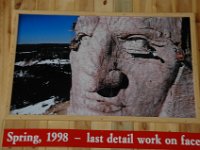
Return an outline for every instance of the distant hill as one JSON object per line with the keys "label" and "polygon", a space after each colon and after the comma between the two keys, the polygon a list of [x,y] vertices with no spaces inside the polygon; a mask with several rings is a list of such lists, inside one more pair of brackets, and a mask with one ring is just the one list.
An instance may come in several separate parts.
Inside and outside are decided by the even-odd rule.
{"label": "distant hill", "polygon": [[69,59],[69,55],[70,51],[69,44],[53,44],[49,43],[51,44],[18,44],[16,50],[16,61],[21,61],[36,60],[53,59],[59,58],[60,59]]}
{"label": "distant hill", "polygon": [[58,44],[54,43],[56,44],[52,43],[44,43],[42,44],[18,44],[17,46],[17,50],[18,52],[29,51],[34,50],[38,49],[36,50],[47,49],[52,49],[50,50],[54,49],[59,50],[65,50],[63,49],[67,50],[66,49],[70,50],[69,47],[70,44]]}

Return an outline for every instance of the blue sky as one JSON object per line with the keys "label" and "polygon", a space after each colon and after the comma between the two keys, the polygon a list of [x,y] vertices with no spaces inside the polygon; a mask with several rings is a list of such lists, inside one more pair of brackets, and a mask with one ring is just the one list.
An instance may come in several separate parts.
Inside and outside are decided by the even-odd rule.
{"label": "blue sky", "polygon": [[72,29],[73,23],[75,23],[78,17],[78,16],[55,15],[54,15],[35,15],[21,14],[19,17],[18,36],[17,44],[30,44],[49,43],[69,43],[74,36],[75,34],[73,30]]}

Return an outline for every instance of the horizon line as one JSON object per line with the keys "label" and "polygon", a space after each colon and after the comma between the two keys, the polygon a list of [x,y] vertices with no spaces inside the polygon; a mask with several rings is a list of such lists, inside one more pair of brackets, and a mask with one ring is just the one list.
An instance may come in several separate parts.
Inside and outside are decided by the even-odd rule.
{"label": "horizon line", "polygon": [[71,44],[69,43],[17,43],[17,45],[32,45],[30,44],[34,45],[45,44]]}

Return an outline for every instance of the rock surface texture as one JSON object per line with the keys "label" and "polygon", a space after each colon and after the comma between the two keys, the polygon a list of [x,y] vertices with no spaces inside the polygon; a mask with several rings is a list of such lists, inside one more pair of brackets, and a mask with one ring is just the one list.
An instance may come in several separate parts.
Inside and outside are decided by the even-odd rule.
{"label": "rock surface texture", "polygon": [[115,116],[127,116],[156,117],[160,116],[169,117],[195,117],[195,110],[192,77],[192,70],[184,65],[184,60],[181,62],[177,60],[177,52],[182,50],[182,18],[152,17],[110,17],[80,16],[75,27],[76,37],[72,42],[72,50],[70,56],[72,71],[72,83],[70,103],[65,113],[69,115],[92,115]]}

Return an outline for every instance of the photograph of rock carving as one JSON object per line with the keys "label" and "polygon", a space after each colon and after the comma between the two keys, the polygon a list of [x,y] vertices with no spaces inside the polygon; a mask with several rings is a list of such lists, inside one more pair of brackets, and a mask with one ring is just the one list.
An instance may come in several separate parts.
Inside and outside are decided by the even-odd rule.
{"label": "photograph of rock carving", "polygon": [[[149,117],[166,117],[189,118],[195,117],[195,106],[193,85],[191,52],[190,29],[190,22],[189,17],[148,17],[118,16],[76,16],[34,15],[21,15],[19,20],[18,39],[17,45],[11,107],[11,114],[43,114],[47,115],[54,114],[60,115],[107,116],[126,116]],[[31,24],[33,27],[29,29],[27,24]]]}

